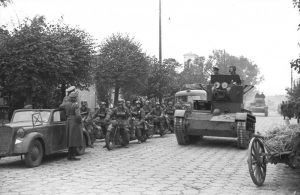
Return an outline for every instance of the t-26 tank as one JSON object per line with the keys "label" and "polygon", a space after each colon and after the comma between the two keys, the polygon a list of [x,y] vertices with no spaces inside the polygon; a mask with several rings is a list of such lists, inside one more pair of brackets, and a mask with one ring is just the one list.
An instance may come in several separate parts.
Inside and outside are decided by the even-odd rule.
{"label": "t-26 tank", "polygon": [[[182,107],[178,107],[175,111],[175,121],[174,128],[178,144],[183,145],[189,144],[194,142],[205,136],[232,137],[237,138],[237,147],[243,149],[247,148],[250,140],[255,132],[255,128],[256,118],[251,112],[243,108],[243,95],[254,87],[250,85],[241,85],[240,78],[238,75],[212,75],[210,83],[206,86],[201,84],[194,84],[188,85],[189,89],[186,90],[186,96],[189,96],[195,90],[202,91],[201,95],[206,94],[206,98],[196,98],[190,97],[184,98],[182,95],[184,91],[177,92],[175,95],[176,101],[181,104],[190,105],[187,110]],[[187,99],[187,102],[182,101]]]}
{"label": "t-26 tank", "polygon": [[268,107],[265,102],[265,97],[262,93],[262,95],[256,94],[254,100],[254,102],[250,103],[249,110],[254,113],[263,113],[267,118],[268,114]]}

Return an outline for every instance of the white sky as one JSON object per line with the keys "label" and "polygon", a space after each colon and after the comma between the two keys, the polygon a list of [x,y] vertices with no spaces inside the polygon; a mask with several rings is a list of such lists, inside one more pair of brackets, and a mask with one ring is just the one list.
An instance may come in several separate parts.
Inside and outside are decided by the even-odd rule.
{"label": "white sky", "polygon": [[[173,57],[183,64],[183,54],[190,52],[207,57],[215,49],[225,49],[227,53],[237,56],[243,55],[255,62],[259,67],[266,80],[258,88],[268,95],[285,94],[285,88],[290,86],[290,67],[289,62],[299,56],[300,50],[298,45],[300,32],[296,29],[300,21],[297,9],[293,8],[292,0],[172,0],[162,0],[162,32],[163,58]],[[47,20],[54,21],[63,16],[66,23],[79,26],[87,31],[100,43],[105,38],[116,32],[127,33],[141,43],[144,50],[149,54],[158,56],[158,0],[57,0],[15,0],[6,8],[0,8],[0,24],[17,24],[18,18],[21,22],[24,17],[32,17],[36,15],[45,15]],[[294,73],[294,77],[298,77],[298,73]]]}

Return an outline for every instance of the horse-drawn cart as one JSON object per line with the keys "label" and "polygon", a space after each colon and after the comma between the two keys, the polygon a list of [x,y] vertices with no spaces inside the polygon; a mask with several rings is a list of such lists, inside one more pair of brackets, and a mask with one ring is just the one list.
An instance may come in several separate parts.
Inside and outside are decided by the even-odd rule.
{"label": "horse-drawn cart", "polygon": [[267,166],[268,162],[272,164],[282,163],[286,164],[292,168],[296,168],[300,167],[300,139],[300,135],[297,135],[297,142],[294,142],[293,146],[288,148],[287,151],[279,150],[275,144],[273,147],[268,144],[268,138],[258,135],[254,135],[250,142],[248,150],[248,158],[247,163],[248,161],[249,172],[253,183],[259,186],[263,185],[266,176]]}

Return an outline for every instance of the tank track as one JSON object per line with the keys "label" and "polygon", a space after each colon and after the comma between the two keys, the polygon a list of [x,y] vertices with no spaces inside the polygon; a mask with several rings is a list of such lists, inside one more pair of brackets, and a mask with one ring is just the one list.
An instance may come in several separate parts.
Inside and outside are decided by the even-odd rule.
{"label": "tank track", "polygon": [[185,134],[184,129],[184,118],[180,117],[175,117],[174,126],[175,128],[174,129],[178,144],[181,145],[188,145],[190,142],[189,137]]}
{"label": "tank track", "polygon": [[246,130],[246,121],[238,121],[236,125],[237,125],[237,147],[241,149],[247,149],[249,144],[249,142],[251,138],[251,132]]}

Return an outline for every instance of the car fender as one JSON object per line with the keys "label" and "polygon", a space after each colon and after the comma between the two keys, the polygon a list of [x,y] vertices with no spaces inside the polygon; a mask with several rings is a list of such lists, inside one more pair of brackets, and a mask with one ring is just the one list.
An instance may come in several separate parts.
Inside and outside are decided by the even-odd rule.
{"label": "car fender", "polygon": [[186,110],[175,110],[174,117],[184,117],[186,112]]}
{"label": "car fender", "polygon": [[40,139],[44,148],[45,154],[48,154],[49,152],[48,142],[45,140],[43,135],[37,132],[32,132],[28,134],[23,138],[22,139],[18,138],[17,138],[15,142],[14,153],[17,154],[24,154],[28,152],[31,142],[36,139]]}

